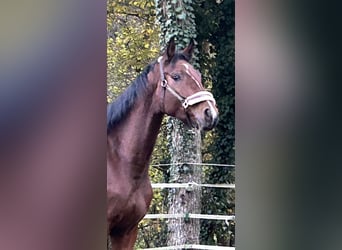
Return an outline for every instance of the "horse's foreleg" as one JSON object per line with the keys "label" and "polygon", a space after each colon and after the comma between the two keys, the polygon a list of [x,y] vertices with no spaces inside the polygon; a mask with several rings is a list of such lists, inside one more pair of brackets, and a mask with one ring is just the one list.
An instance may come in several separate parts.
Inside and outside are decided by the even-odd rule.
{"label": "horse's foreleg", "polygon": [[132,229],[129,233],[123,235],[117,236],[118,235],[113,235],[111,236],[111,240],[112,250],[132,250],[134,249],[134,245],[136,241],[138,231],[138,227],[136,225],[136,227]]}
{"label": "horse's foreleg", "polygon": [[129,249],[133,249],[137,238],[138,230],[138,226],[137,226],[130,232],[129,241]]}

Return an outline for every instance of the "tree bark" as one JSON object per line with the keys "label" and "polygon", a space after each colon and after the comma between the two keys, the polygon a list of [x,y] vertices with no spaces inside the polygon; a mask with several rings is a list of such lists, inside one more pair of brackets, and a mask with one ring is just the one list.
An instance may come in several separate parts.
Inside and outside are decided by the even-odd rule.
{"label": "tree bark", "polygon": [[[168,222],[168,245],[199,244],[200,222],[198,219],[190,219],[186,217],[190,213],[200,213],[201,201],[201,190],[195,186],[190,187],[192,188],[183,189],[171,189],[168,197],[169,209],[168,214],[181,214],[185,215],[185,218],[170,219]],[[171,118],[169,122],[172,124],[172,129],[171,136],[172,140],[171,149],[171,159],[172,163],[184,163],[188,162],[195,163],[201,162],[201,136],[199,130],[190,130],[184,126],[181,122],[175,119]],[[201,181],[201,169],[199,166],[184,164],[173,164],[170,168],[170,182],[185,183],[193,182],[200,183]]]}
{"label": "tree bark", "polygon": [[[167,126],[170,129],[169,144],[172,165],[169,170],[169,182],[184,183],[192,182],[201,183],[202,171],[200,167],[192,165],[180,165],[174,163],[185,162],[197,163],[201,162],[201,135],[199,131],[187,128],[182,122],[170,117]],[[183,2],[183,0],[156,0],[156,17],[161,28],[160,43],[163,48],[171,37],[176,37],[177,49],[184,49],[192,39],[196,39],[196,31],[195,16],[193,13],[192,1]],[[173,214],[182,214],[186,216],[190,213],[200,213],[201,209],[201,190],[194,187],[193,190],[180,188],[170,189],[168,197],[168,213]],[[200,222],[198,219],[179,218],[168,220],[168,245],[195,244],[199,244],[200,226]],[[196,50],[193,56],[192,64],[198,68]]]}

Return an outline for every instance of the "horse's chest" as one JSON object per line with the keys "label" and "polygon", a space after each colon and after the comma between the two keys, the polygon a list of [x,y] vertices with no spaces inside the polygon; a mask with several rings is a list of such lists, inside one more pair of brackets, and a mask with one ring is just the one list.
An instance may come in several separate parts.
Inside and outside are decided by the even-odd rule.
{"label": "horse's chest", "polygon": [[132,229],[142,218],[147,212],[150,202],[152,198],[152,190],[149,181],[140,185],[139,188],[133,188],[127,184],[119,189],[112,189],[107,190],[108,198],[108,205],[107,209],[109,228],[110,231],[117,231],[123,233]]}

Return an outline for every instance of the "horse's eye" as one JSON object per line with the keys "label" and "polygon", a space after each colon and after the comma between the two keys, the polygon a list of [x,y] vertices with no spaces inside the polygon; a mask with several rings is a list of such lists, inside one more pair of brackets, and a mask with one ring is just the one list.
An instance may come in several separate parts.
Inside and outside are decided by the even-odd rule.
{"label": "horse's eye", "polygon": [[180,75],[178,74],[172,74],[171,76],[173,80],[178,81],[181,79]]}

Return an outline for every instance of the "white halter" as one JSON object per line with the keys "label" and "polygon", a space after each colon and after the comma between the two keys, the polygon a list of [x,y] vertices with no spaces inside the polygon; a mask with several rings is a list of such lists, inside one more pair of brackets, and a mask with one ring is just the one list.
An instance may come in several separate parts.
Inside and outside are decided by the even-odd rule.
{"label": "white halter", "polygon": [[[160,66],[161,82],[161,86],[165,89],[167,90],[181,102],[184,109],[187,109],[188,107],[204,101],[211,101],[215,104],[217,103],[216,102],[213,96],[209,91],[204,91],[206,90],[199,91],[185,98],[178,94],[176,90],[169,86],[164,74],[162,63],[162,57],[159,57],[158,60],[157,60]],[[195,81],[198,85],[199,84],[194,78],[192,75],[190,75]]]}

